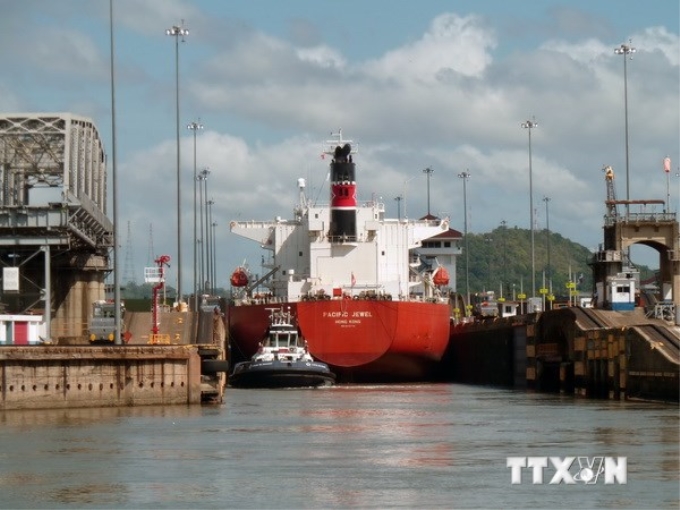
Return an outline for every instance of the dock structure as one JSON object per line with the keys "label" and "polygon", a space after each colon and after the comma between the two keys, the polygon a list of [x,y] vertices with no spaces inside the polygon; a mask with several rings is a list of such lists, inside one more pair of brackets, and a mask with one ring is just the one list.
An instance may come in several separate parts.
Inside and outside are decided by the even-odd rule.
{"label": "dock structure", "polygon": [[213,365],[220,355],[220,349],[213,345],[193,345],[116,346],[13,346],[0,348],[0,410],[133,406],[150,405],[199,404],[207,402],[221,402],[224,383],[224,373],[216,374]]}
{"label": "dock structure", "polygon": [[105,278],[112,271],[113,223],[107,216],[107,187],[106,154],[98,130],[91,119],[70,113],[17,113],[0,115],[0,317],[0,409],[107,406],[213,402],[221,401],[227,366],[224,326],[206,310],[184,310],[162,314],[158,336],[150,337],[152,326],[149,314],[127,314],[113,345],[90,345],[88,328],[95,304],[106,301]]}
{"label": "dock structure", "polygon": [[[604,167],[607,193],[603,231],[604,240],[590,262],[595,282],[592,302],[596,309],[577,306],[503,318],[477,323],[453,325],[448,351],[445,356],[443,372],[456,381],[528,388],[544,391],[553,391],[599,398],[680,401],[680,229],[676,214],[669,211],[669,206],[663,199],[616,200],[613,168]],[[630,247],[636,244],[652,247],[659,253],[658,294],[646,294],[643,301],[638,272],[629,259]],[[618,213],[618,205],[625,205],[625,213]]]}
{"label": "dock structure", "polygon": [[532,314],[497,319],[491,322],[461,324],[453,328],[450,343],[442,363],[442,379],[458,382],[567,394],[591,398],[606,398],[620,400],[636,399],[675,402],[680,401],[680,329],[671,322],[646,316],[641,308],[631,313],[578,307],[570,307]]}
{"label": "dock structure", "polygon": [[680,329],[667,321],[646,317],[642,308],[631,312],[622,312],[573,307],[543,313],[537,322],[534,335],[527,337],[527,362],[526,375],[528,387],[543,391],[556,391],[588,397],[618,399],[633,399],[671,401],[679,401],[680,381]]}
{"label": "dock structure", "polygon": [[[83,337],[93,302],[105,299],[104,280],[111,268],[109,257],[113,242],[113,224],[107,216],[107,176],[104,146],[96,127],[90,119],[69,113],[0,114],[0,260],[2,264],[2,319],[11,322],[13,316],[40,316],[44,325],[43,339]],[[23,327],[18,327],[12,343],[26,343]]]}
{"label": "dock structure", "polygon": [[128,342],[124,345],[93,345],[76,342],[58,344],[22,345],[3,345],[0,349],[0,410],[123,406],[222,403],[228,367],[223,319],[212,310],[202,310],[197,312],[170,312],[161,314],[161,330],[166,341],[153,343],[150,330],[151,312],[126,312],[125,321],[128,325]]}

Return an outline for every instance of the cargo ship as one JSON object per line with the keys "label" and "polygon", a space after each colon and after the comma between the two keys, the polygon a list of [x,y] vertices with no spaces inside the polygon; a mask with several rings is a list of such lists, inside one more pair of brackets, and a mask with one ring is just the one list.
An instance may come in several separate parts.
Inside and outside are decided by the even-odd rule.
{"label": "cargo ship", "polygon": [[297,318],[300,334],[307,340],[310,354],[316,359],[329,365],[339,382],[398,382],[431,380],[448,343],[451,318],[447,271],[436,259],[419,256],[418,251],[422,241],[449,231],[448,220],[430,216],[417,220],[385,218],[385,204],[376,200],[360,203],[357,198],[356,161],[359,147],[350,140],[343,140],[341,129],[322,145],[322,157],[330,159],[330,204],[319,205],[307,199],[305,179],[298,179],[299,201],[290,220],[277,218],[273,221],[232,221],[229,226],[232,233],[259,243],[268,255],[263,257],[262,274],[257,276],[245,265],[236,268],[231,277],[232,294],[227,313],[232,364],[249,358],[258,350],[258,343],[268,328],[269,309],[274,304],[288,306]]}

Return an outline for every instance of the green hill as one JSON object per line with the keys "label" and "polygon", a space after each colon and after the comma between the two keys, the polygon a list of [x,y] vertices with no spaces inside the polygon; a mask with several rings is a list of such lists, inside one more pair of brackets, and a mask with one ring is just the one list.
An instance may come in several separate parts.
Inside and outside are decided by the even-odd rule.
{"label": "green hill", "polygon": [[[464,235],[461,244],[463,254],[458,258],[457,269],[457,289],[463,294],[466,290],[465,255],[466,243],[469,249],[469,285],[471,293],[493,289],[499,296],[502,283],[503,297],[512,298],[513,286],[517,294],[522,287],[525,294],[531,295],[531,232],[527,229],[501,226],[490,232],[478,234],[468,234],[467,244]],[[584,293],[591,293],[593,286],[592,270],[588,264],[592,259],[592,251],[552,231],[549,235],[546,229],[534,232],[534,256],[536,273],[535,277],[537,294],[543,286],[545,273],[545,288],[550,288],[550,282],[552,278],[552,291],[555,296],[567,296],[567,284],[570,280],[576,283],[577,290]],[[645,266],[639,266],[641,280],[653,276],[653,272]]]}

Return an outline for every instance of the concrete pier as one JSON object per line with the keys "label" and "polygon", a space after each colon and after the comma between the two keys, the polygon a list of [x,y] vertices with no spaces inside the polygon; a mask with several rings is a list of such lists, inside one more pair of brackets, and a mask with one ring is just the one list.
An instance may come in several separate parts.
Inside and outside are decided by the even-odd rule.
{"label": "concrete pier", "polygon": [[223,372],[203,373],[202,366],[214,360],[224,359],[222,350],[214,345],[185,345],[107,346],[7,346],[0,349],[0,410],[21,409],[130,406],[149,405],[195,404],[207,401],[221,401],[225,376]]}

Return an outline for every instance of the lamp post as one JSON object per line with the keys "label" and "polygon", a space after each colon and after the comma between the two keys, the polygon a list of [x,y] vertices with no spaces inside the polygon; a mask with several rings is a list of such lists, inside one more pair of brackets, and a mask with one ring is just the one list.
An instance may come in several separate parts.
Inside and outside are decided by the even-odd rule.
{"label": "lamp post", "polygon": [[430,214],[430,179],[431,175],[434,171],[434,169],[432,169],[428,167],[422,171],[427,175],[427,211],[428,217]]}
{"label": "lamp post", "polygon": [[[547,232],[546,236],[547,246],[547,267],[548,285],[549,283],[548,289],[552,290],[551,269],[551,261],[550,238],[549,215],[549,207],[550,197],[544,195],[543,200],[545,202],[546,214],[546,228]],[[549,299],[550,306],[553,300]]]}
{"label": "lamp post", "polygon": [[204,194],[207,198],[207,179],[210,172],[209,168],[204,168],[200,173],[197,180],[201,181],[202,185],[199,184],[200,200],[200,242],[201,246],[200,255],[200,279],[201,283],[200,288],[205,290],[205,271],[206,267],[204,263],[205,259],[204,255],[206,248],[205,232],[204,225],[207,221],[204,223],[204,207],[205,209]]}
{"label": "lamp post", "polygon": [[213,267],[212,275],[212,288],[215,289],[216,287],[216,279],[217,281],[216,274],[216,238],[215,234],[217,225],[217,222],[211,222],[212,230],[212,269]]}
{"label": "lamp post", "polygon": [[178,281],[177,286],[177,296],[178,304],[182,299],[182,276],[181,271],[182,267],[181,246],[181,217],[180,204],[181,200],[180,177],[180,146],[179,123],[179,113],[180,109],[179,96],[179,38],[185,43],[185,38],[189,33],[188,29],[184,28],[182,19],[182,23],[178,26],[176,25],[166,30],[166,35],[173,36],[175,40],[176,100],[176,157],[177,191],[177,274]]}
{"label": "lamp post", "polygon": [[[109,0],[109,6],[110,28],[110,68],[111,90],[111,117],[112,139],[112,173],[113,195],[113,257],[114,265],[113,269],[114,283],[114,345],[122,345],[122,334],[120,327],[122,323],[121,317],[120,272],[120,251],[118,246],[119,242],[118,215],[118,192],[116,138],[115,92],[114,38],[113,11],[113,1]],[[49,321],[46,321],[47,327],[47,339],[51,337]]]}
{"label": "lamp post", "polygon": [[395,201],[397,201],[398,207],[398,220],[401,220],[401,201],[403,200],[403,196],[402,195],[398,195],[400,196],[395,197]]}
{"label": "lamp post", "polygon": [[534,297],[536,293],[535,274],[535,249],[534,226],[533,190],[532,175],[532,156],[531,133],[532,129],[538,126],[534,119],[525,121],[520,126],[528,130],[529,163],[529,176],[530,222],[531,252],[532,276],[532,297]]}
{"label": "lamp post", "polygon": [[207,253],[207,280],[210,285],[211,294],[214,293],[214,287],[213,283],[214,277],[213,258],[212,255],[214,240],[213,240],[212,217],[212,206],[215,202],[211,199],[206,202],[207,211],[206,222],[206,227],[208,240]]}
{"label": "lamp post", "polygon": [[[502,283],[507,283],[507,274],[506,270],[507,266],[506,261],[507,263],[507,252],[506,248],[507,244],[507,235],[506,226],[507,222],[503,219],[501,222],[502,231],[503,255],[503,260],[502,265],[503,263],[502,276]],[[502,294],[501,292],[501,297],[503,297]]]}
{"label": "lamp post", "polygon": [[[627,88],[627,64],[628,56],[629,54],[632,61],[633,55],[637,50],[630,45],[622,44],[614,50],[616,55],[623,55],[624,73],[624,105],[625,127],[625,148],[626,170],[626,200],[630,201],[629,184],[629,157],[628,126],[628,111]],[[626,205],[626,216],[628,216],[629,208],[628,202]],[[628,41],[632,44],[632,39]]]}
{"label": "lamp post", "polygon": [[666,175],[666,184],[667,192],[666,203],[664,212],[671,212],[670,191],[670,179],[671,165],[671,161],[670,157],[666,156],[663,161],[663,168]]}
{"label": "lamp post", "polygon": [[676,214],[680,214],[680,165],[678,168],[678,172],[675,173],[675,177],[679,178],[678,179],[678,199],[675,210]]}
{"label": "lamp post", "polygon": [[[492,266],[492,262],[493,262],[492,258],[493,250],[489,249],[490,250],[486,250],[489,256],[488,261],[488,288],[484,289],[485,291],[489,290],[493,290]],[[485,236],[484,239],[485,243],[488,243],[489,246],[492,246],[493,238]]]}
{"label": "lamp post", "polygon": [[467,182],[471,174],[467,170],[458,174],[458,177],[463,180],[464,206],[464,225],[465,247],[465,267],[466,289],[465,316],[467,316],[467,307],[470,301],[469,280],[469,245],[468,232],[467,209]]}
{"label": "lamp post", "polygon": [[198,243],[197,232],[197,186],[198,182],[197,177],[197,132],[204,128],[200,123],[200,117],[197,122],[193,121],[187,125],[187,129],[193,130],[193,165],[194,185],[193,208],[193,244],[194,248],[193,255],[193,271],[195,311],[198,311],[198,290],[197,267],[197,247]]}
{"label": "lamp post", "polygon": [[550,239],[549,214],[549,203],[551,198],[547,196],[543,196],[543,201],[545,202],[546,214],[546,226],[547,234],[546,238],[547,242],[547,267],[548,279],[550,282],[551,276],[551,262]]}

